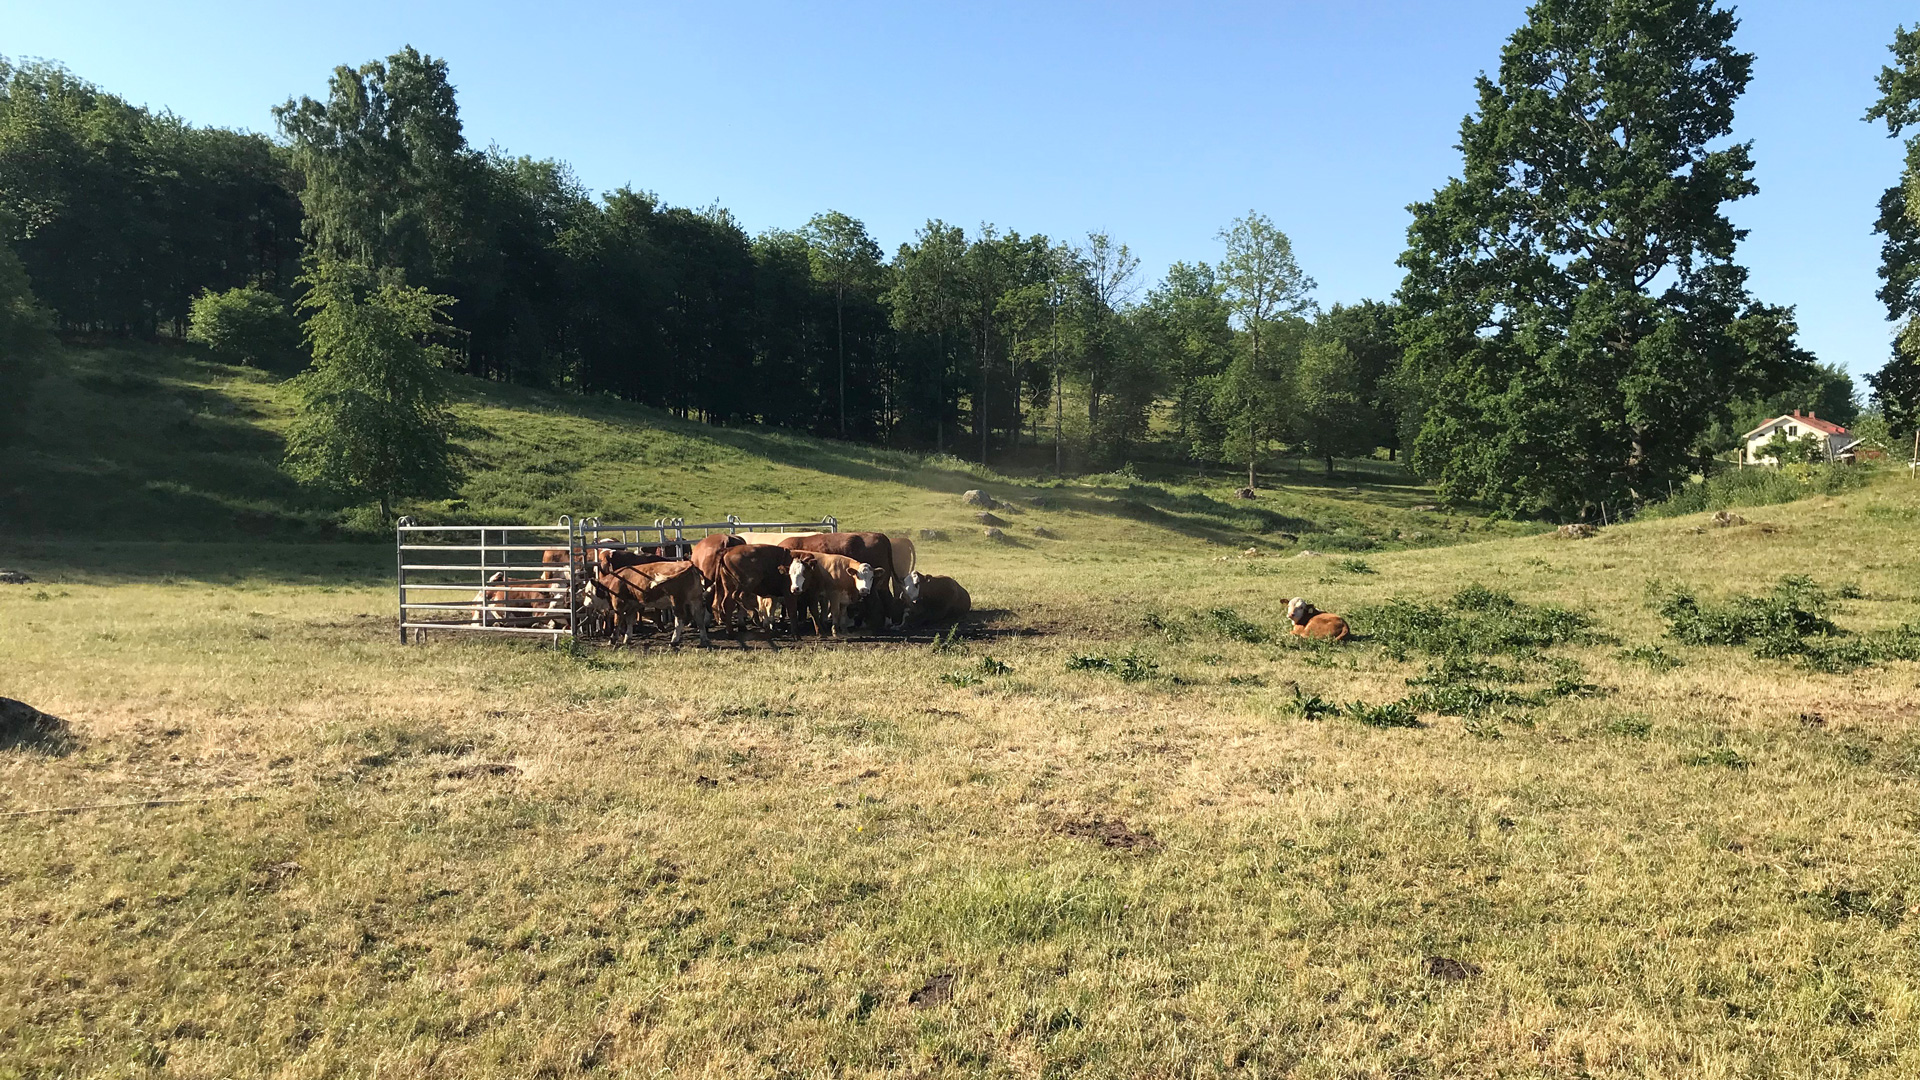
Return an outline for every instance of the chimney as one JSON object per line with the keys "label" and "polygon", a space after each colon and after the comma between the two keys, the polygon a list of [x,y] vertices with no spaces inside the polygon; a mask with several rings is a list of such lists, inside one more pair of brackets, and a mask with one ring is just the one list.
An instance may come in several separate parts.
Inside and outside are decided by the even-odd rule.
{"label": "chimney", "polygon": [[1810,410],[1809,409],[1808,416],[1809,419],[1817,419],[1817,412]]}
{"label": "chimney", "polygon": [[1795,418],[1799,418],[1801,415],[1800,411],[1797,408],[1793,410],[1792,415]]}

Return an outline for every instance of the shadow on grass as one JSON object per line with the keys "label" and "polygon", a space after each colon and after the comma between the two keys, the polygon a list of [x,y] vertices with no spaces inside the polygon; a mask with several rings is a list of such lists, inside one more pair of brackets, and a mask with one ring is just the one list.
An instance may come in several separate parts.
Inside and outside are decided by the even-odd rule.
{"label": "shadow on grass", "polygon": [[272,543],[88,540],[0,540],[0,565],[24,571],[34,579],[34,584],[3,588],[26,591],[64,584],[99,585],[130,584],[206,584],[226,586],[259,584],[346,587],[394,586],[394,547],[388,543]]}

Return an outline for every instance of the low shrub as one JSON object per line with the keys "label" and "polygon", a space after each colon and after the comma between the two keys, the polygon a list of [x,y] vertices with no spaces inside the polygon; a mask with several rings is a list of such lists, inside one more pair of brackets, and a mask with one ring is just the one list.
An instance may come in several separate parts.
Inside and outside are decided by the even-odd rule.
{"label": "low shrub", "polygon": [[1111,674],[1128,683],[1148,681],[1158,674],[1158,663],[1135,652],[1120,655],[1085,654],[1072,656],[1066,663],[1066,670]]}
{"label": "low shrub", "polygon": [[254,287],[241,287],[218,293],[208,290],[192,301],[187,338],[206,345],[216,358],[226,362],[271,369],[288,369],[299,366],[299,328],[284,302],[272,293]]}
{"label": "low shrub", "polygon": [[1342,706],[1342,713],[1366,726],[1381,728],[1416,728],[1422,726],[1415,713],[1405,703],[1396,701],[1378,705],[1371,705],[1365,702],[1355,701]]}
{"label": "low shrub", "polygon": [[1357,633],[1380,643],[1387,654],[1400,661],[1415,653],[1439,656],[1474,657],[1501,654],[1528,656],[1553,645],[1597,643],[1605,639],[1593,630],[1591,618],[1555,604],[1531,605],[1516,601],[1511,595],[1476,584],[1463,588],[1443,604],[1423,604],[1395,598],[1383,604],[1356,609],[1348,618]]}
{"label": "low shrub", "polygon": [[1871,473],[1865,469],[1840,465],[1804,465],[1779,468],[1765,467],[1731,470],[1679,488],[1670,499],[1647,506],[1641,513],[1651,517],[1670,517],[1735,507],[1771,505],[1794,501],[1814,494],[1833,495],[1860,488],[1867,482]]}
{"label": "low shrub", "polygon": [[1834,600],[1860,597],[1858,585],[1844,584],[1829,591],[1804,576],[1784,576],[1767,596],[1734,595],[1718,605],[1702,603],[1689,589],[1675,589],[1659,600],[1657,606],[1673,638],[1690,644],[1752,647],[1755,658],[1797,661],[1809,669],[1830,673],[1846,673],[1886,660],[1920,660],[1920,626],[1906,625],[1893,630],[1859,635],[1850,634],[1833,623],[1826,613]]}

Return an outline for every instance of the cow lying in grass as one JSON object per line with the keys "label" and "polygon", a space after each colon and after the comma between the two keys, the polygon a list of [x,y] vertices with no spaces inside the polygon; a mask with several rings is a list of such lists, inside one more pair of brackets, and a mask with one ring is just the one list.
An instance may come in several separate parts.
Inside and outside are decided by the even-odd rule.
{"label": "cow lying in grass", "polygon": [[556,624],[555,615],[565,611],[565,584],[543,577],[537,580],[511,580],[504,571],[496,571],[473,597],[474,608],[469,618],[472,623],[484,626],[553,628]]}
{"label": "cow lying in grass", "polygon": [[1352,635],[1345,619],[1336,614],[1322,612],[1304,598],[1293,598],[1288,603],[1287,614],[1293,625],[1290,632],[1295,636],[1344,642]]}
{"label": "cow lying in grass", "polygon": [[877,570],[871,564],[840,555],[794,549],[789,571],[791,595],[790,614],[797,620],[810,614],[820,636],[838,635],[845,622],[847,609],[866,600],[873,593]]}
{"label": "cow lying in grass", "polygon": [[902,595],[908,606],[902,621],[903,627],[910,628],[936,623],[957,621],[971,611],[971,599],[967,591],[951,577],[924,575],[916,571],[908,573],[903,583]]}

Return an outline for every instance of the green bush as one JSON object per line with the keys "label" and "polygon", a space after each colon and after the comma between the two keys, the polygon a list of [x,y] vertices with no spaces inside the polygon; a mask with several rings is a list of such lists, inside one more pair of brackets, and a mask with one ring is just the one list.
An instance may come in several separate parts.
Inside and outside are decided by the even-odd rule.
{"label": "green bush", "polygon": [[1349,619],[1358,633],[1380,643],[1386,653],[1399,660],[1414,652],[1440,657],[1469,657],[1505,654],[1526,656],[1553,645],[1594,643],[1600,640],[1587,616],[1556,605],[1528,605],[1515,600],[1510,595],[1475,584],[1462,589],[1443,605],[1428,605],[1397,599],[1354,611]]}
{"label": "green bush", "polygon": [[188,338],[206,346],[221,361],[274,370],[299,366],[298,327],[281,299],[269,292],[253,287],[241,287],[218,293],[207,290],[192,302]]}
{"label": "green bush", "polygon": [[1835,495],[1864,486],[1871,474],[1870,469],[1857,466],[1817,464],[1779,467],[1749,467],[1725,471],[1680,488],[1667,500],[1649,505],[1642,513],[1648,517],[1661,518],[1738,507],[1771,505],[1794,501],[1812,495]]}

